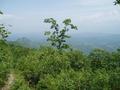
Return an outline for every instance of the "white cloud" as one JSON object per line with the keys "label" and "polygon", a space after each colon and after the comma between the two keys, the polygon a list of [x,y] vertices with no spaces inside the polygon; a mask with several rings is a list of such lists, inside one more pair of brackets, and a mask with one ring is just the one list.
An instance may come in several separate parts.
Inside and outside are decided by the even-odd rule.
{"label": "white cloud", "polygon": [[[76,0],[70,3],[69,4],[69,5],[76,6],[86,6],[84,7],[88,6],[87,7],[91,6],[89,7],[94,6],[106,6],[113,5],[114,0]],[[68,1],[69,3],[69,0]]]}
{"label": "white cloud", "polygon": [[81,15],[77,17],[79,17],[81,22],[83,21],[84,23],[84,21],[95,22],[99,22],[108,21],[115,20],[120,21],[120,17],[119,19],[120,15],[120,12],[116,10],[112,10],[114,11],[108,11],[98,12],[90,13],[86,15]]}

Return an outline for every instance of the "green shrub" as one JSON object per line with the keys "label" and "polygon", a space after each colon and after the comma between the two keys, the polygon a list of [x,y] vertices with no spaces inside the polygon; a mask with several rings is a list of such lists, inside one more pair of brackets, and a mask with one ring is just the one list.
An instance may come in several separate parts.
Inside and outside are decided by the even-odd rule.
{"label": "green shrub", "polygon": [[106,71],[105,69],[99,69],[95,71],[92,75],[91,88],[91,90],[109,90],[110,89],[109,86],[109,75]]}
{"label": "green shrub", "polygon": [[57,50],[53,48],[49,47],[41,47],[38,49],[34,49],[26,48],[19,46],[10,45],[3,41],[0,41],[0,88],[2,88],[7,80],[9,74],[11,69],[15,71],[19,71],[20,74],[15,73],[15,80],[11,86],[11,90],[118,90],[120,89],[119,84],[120,86],[120,52],[119,48],[117,51],[111,53],[104,50],[98,49],[93,50],[88,56],[83,53],[82,52],[73,50],[74,51],[61,51],[61,53]]}
{"label": "green shrub", "polygon": [[111,61],[111,54],[108,52],[104,50],[100,49],[96,49],[94,50],[90,53],[88,57],[91,62],[91,67],[93,70],[98,69],[104,68],[108,68],[108,65]]}
{"label": "green shrub", "polygon": [[120,51],[119,48],[116,52],[112,52],[112,56],[111,54],[112,58],[112,59],[109,66],[112,68],[110,69],[113,69],[120,68]]}
{"label": "green shrub", "polygon": [[83,69],[87,68],[88,67],[90,62],[87,60],[87,56],[82,53],[83,52],[77,51],[71,51],[67,53],[66,56],[68,56],[70,62],[71,68],[72,68],[77,71]]}
{"label": "green shrub", "polygon": [[[26,80],[28,81],[32,81],[34,83],[32,84],[37,84],[37,83],[39,79],[39,78],[43,78],[46,74],[50,74],[54,76],[57,74],[58,74],[62,71],[60,70],[66,70],[70,68],[70,63],[67,56],[62,55],[57,51],[52,50],[54,51],[51,55],[49,52],[49,48],[48,50],[46,49],[44,50],[39,50],[34,52],[30,54],[27,54],[29,55],[19,62],[18,69],[22,71],[24,75]],[[50,54],[47,54],[48,53]]]}
{"label": "green shrub", "polygon": [[66,71],[63,70],[60,74],[56,75],[56,77],[53,76],[49,74],[48,75],[47,74],[45,78],[41,79],[40,80],[37,86],[37,90],[74,90],[75,88],[74,82],[73,78],[76,77],[73,75],[75,75],[74,71],[68,71],[64,70]]}
{"label": "green shrub", "polygon": [[4,63],[0,63],[0,88],[2,88],[5,84],[5,82],[7,79],[9,71],[6,64]]}
{"label": "green shrub", "polygon": [[12,90],[32,90],[24,79],[24,77],[20,74],[16,74],[15,77],[15,79],[12,84],[11,89]]}
{"label": "green shrub", "polygon": [[75,72],[75,71],[71,69],[72,70],[64,70],[59,74],[54,77],[48,74],[46,77],[40,80],[37,86],[37,90],[89,90],[90,86],[90,82],[92,78],[89,77],[91,77],[90,73],[86,72],[88,73],[84,72]]}
{"label": "green shrub", "polygon": [[109,80],[110,90],[120,90],[120,68],[119,68],[115,69],[115,70],[110,72],[110,79]]}
{"label": "green shrub", "polygon": [[11,64],[12,57],[11,52],[8,45],[3,41],[0,40],[0,88],[4,85],[6,80],[7,80],[7,78]]}

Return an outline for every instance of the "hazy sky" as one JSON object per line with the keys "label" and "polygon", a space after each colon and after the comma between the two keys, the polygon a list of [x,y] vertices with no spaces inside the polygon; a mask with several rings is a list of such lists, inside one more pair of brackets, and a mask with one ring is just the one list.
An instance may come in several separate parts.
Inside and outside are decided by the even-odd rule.
{"label": "hazy sky", "polygon": [[79,29],[80,30],[74,33],[88,32],[107,33],[114,33],[120,34],[120,6],[117,6],[113,5],[114,0],[0,0],[0,9],[4,12],[4,16],[0,16],[0,22],[2,22],[6,24],[11,24],[12,26],[10,29],[14,36],[16,34],[22,35],[21,34],[27,35],[37,34],[49,29],[49,26],[43,23],[44,18],[47,18],[52,17],[58,20],[59,23],[66,18],[71,18],[73,22],[73,23],[77,25]]}

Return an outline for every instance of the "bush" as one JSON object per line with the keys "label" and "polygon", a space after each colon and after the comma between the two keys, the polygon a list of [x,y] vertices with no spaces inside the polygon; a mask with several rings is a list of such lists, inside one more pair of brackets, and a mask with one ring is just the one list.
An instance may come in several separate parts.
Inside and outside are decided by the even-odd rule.
{"label": "bush", "polygon": [[110,90],[120,90],[120,68],[118,68],[114,71],[111,71],[110,74],[109,84],[110,86]]}
{"label": "bush", "polygon": [[63,71],[65,70],[61,71],[61,73],[55,76],[55,77],[51,75],[50,74],[46,75],[46,77],[40,80],[37,86],[37,90],[74,90],[75,86],[74,85],[74,80],[73,82],[72,77],[76,77],[73,75],[75,74],[74,71],[69,70],[71,71],[65,71],[67,70]]}
{"label": "bush", "polygon": [[15,79],[13,83],[12,82],[11,90],[32,90],[24,79],[24,77],[20,74],[16,74],[15,77]]}
{"label": "bush", "polygon": [[9,73],[11,68],[14,71],[19,71],[19,73],[15,73],[15,80],[11,86],[11,90],[62,90],[118,90],[120,89],[119,84],[120,86],[120,50],[111,53],[104,50],[98,49],[93,50],[88,56],[83,53],[82,52],[73,50],[74,51],[64,51],[58,52],[60,51],[50,47],[42,47],[38,49],[34,49],[26,48],[19,46],[10,45],[6,43],[3,41],[1,41],[0,44],[0,87],[1,89],[4,85]]}
{"label": "bush", "polygon": [[68,57],[60,54],[58,51],[54,51],[54,49],[52,55],[51,53],[50,55],[51,49],[49,53],[49,49],[45,49],[43,50],[39,50],[34,52],[30,54],[27,54],[29,55],[19,62],[19,67],[18,65],[19,71],[20,69],[23,73],[23,76],[24,74],[26,80],[31,82],[32,80],[33,84],[37,84],[37,83],[39,79],[40,78],[44,78],[46,74],[50,74],[54,76],[57,74],[58,74],[62,71],[60,70],[66,70],[70,68],[70,63]]}
{"label": "bush", "polygon": [[66,56],[68,56],[70,62],[71,68],[72,68],[77,71],[83,69],[87,68],[88,66],[89,68],[89,61],[87,60],[87,56],[82,53],[83,52],[77,51],[69,51],[71,52],[67,52]]}
{"label": "bush", "polygon": [[7,78],[9,71],[11,63],[12,57],[9,47],[4,41],[0,41],[0,88],[4,85],[6,80],[7,80]]}
{"label": "bush", "polygon": [[96,49],[94,50],[90,53],[88,57],[91,62],[91,67],[93,70],[105,68],[108,68],[108,65],[111,61],[111,54],[108,52],[104,50],[100,49]]}
{"label": "bush", "polygon": [[0,63],[0,88],[2,88],[5,84],[5,82],[7,79],[9,71],[6,64],[2,63]]}
{"label": "bush", "polygon": [[105,69],[98,69],[100,70],[96,70],[92,75],[91,88],[91,90],[110,90],[109,85],[109,75],[106,71]]}
{"label": "bush", "polygon": [[67,70],[60,71],[62,72],[54,77],[50,75],[48,75],[44,78],[40,80],[37,86],[37,90],[89,90],[90,86],[90,82],[92,78],[90,78],[91,76],[90,71],[88,74],[88,70],[86,74],[86,72],[75,72],[75,71],[71,69],[72,70],[69,70],[65,71]]}

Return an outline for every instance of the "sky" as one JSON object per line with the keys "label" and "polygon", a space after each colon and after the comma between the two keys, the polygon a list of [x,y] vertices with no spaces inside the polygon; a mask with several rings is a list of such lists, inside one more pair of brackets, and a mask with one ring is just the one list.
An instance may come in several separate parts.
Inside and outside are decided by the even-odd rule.
{"label": "sky", "polygon": [[43,23],[43,20],[46,18],[51,18],[51,17],[55,19],[61,24],[62,21],[67,18],[71,18],[73,23],[78,26],[78,29],[80,30],[73,32],[72,30],[71,33],[74,34],[74,35],[84,33],[105,33],[116,34],[120,34],[120,6],[115,6],[113,2],[115,1],[113,0],[0,0],[0,10],[4,12],[4,15],[0,16],[0,23],[4,23],[6,25],[12,25],[12,27],[8,27],[9,31],[12,32],[12,36],[14,37],[19,36],[17,37],[23,36],[42,35],[44,32],[45,31],[49,30],[49,25]]}

